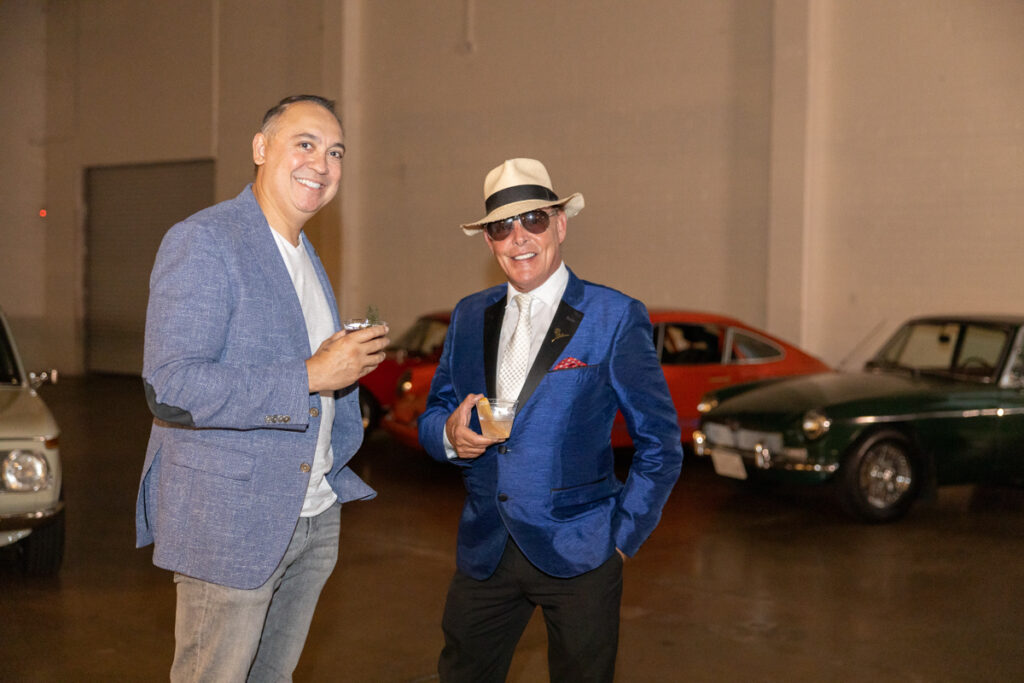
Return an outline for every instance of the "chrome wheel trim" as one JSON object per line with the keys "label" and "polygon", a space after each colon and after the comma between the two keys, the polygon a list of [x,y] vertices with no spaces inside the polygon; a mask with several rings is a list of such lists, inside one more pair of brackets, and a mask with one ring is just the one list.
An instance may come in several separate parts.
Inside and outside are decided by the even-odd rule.
{"label": "chrome wheel trim", "polygon": [[861,495],[868,505],[877,509],[887,509],[898,503],[909,491],[913,483],[913,468],[907,453],[901,448],[890,443],[881,443],[870,448],[864,456],[859,472],[858,483]]}

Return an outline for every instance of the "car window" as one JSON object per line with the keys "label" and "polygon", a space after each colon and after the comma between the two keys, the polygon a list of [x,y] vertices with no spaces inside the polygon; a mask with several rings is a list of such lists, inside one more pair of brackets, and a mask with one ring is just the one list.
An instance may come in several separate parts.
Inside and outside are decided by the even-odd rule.
{"label": "car window", "polygon": [[955,366],[958,372],[962,372],[987,378],[999,364],[1004,348],[1008,340],[1007,330],[985,326],[969,325],[964,330]]}
{"label": "car window", "polygon": [[669,365],[689,365],[721,363],[721,345],[722,329],[716,325],[709,325],[682,323],[665,323],[661,352],[661,363]]}
{"label": "car window", "polygon": [[20,383],[18,370],[15,361],[12,347],[3,326],[2,321],[0,321],[0,385],[16,385]]}
{"label": "car window", "polygon": [[401,349],[413,355],[424,356],[439,356],[448,327],[447,323],[429,318],[420,318],[392,344],[392,349]]}
{"label": "car window", "polygon": [[949,369],[959,330],[959,324],[941,324],[929,323],[911,325],[886,348],[883,358],[889,363],[906,367],[920,369]]}
{"label": "car window", "polygon": [[987,379],[992,379],[1009,341],[1009,330],[994,325],[933,322],[910,324],[897,333],[880,352],[878,359],[883,365],[925,371],[938,371]]}
{"label": "car window", "polygon": [[781,359],[784,355],[783,349],[769,340],[755,336],[734,328],[732,336],[730,363],[741,364],[755,362],[763,362]]}

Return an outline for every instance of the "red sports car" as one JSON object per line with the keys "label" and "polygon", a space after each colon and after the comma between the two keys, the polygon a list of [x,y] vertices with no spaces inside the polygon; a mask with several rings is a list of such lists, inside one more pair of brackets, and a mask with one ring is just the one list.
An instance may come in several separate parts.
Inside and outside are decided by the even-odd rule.
{"label": "red sports car", "polygon": [[[654,341],[678,416],[684,443],[688,443],[698,421],[697,404],[706,392],[726,386],[781,376],[814,374],[831,370],[826,364],[796,347],[769,334],[730,317],[711,313],[670,310],[651,310],[650,317],[653,325]],[[417,419],[423,410],[437,363],[421,363],[408,371],[399,379],[398,398],[381,424],[386,430],[410,447],[419,447]],[[623,417],[619,415],[612,427],[612,446],[629,447],[631,442]]]}

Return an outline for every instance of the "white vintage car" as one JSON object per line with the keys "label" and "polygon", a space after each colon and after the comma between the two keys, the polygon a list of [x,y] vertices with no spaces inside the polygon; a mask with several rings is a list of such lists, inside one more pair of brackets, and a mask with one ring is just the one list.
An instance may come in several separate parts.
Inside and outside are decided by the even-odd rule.
{"label": "white vintage car", "polygon": [[56,382],[56,371],[26,374],[6,320],[0,310],[0,547],[15,544],[20,564],[26,574],[34,576],[52,576],[60,569],[64,551],[65,522],[62,497],[61,465],[58,447],[59,430],[54,418],[35,390],[45,382]]}

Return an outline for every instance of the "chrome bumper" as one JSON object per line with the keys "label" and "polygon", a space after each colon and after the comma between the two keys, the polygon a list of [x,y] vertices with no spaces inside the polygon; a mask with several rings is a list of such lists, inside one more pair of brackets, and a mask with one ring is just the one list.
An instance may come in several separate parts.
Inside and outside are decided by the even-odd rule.
{"label": "chrome bumper", "polygon": [[761,443],[757,443],[749,450],[709,442],[707,435],[702,430],[694,430],[692,437],[693,446],[696,456],[709,457],[716,453],[742,459],[744,464],[762,470],[776,470],[832,474],[839,468],[838,462],[826,465],[807,462],[807,449],[785,448],[770,448]]}
{"label": "chrome bumper", "polygon": [[0,515],[0,531],[31,529],[41,525],[45,523],[60,513],[64,508],[64,504],[61,500],[54,507],[39,511],[24,513],[5,515]]}

